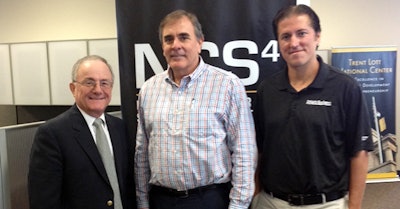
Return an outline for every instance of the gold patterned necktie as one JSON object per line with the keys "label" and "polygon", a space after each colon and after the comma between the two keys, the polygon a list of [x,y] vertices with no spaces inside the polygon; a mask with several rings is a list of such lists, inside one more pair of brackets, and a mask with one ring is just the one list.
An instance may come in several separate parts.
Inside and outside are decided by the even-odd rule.
{"label": "gold patterned necktie", "polygon": [[[96,142],[97,147],[102,159],[106,172],[113,190],[114,196],[114,209],[123,209],[121,199],[119,187],[118,180],[116,172],[114,159],[111,153],[110,147],[106,136],[102,126],[103,122],[101,118],[96,118],[93,124],[95,128]],[[108,202],[106,203],[108,204],[112,205],[112,203]]]}

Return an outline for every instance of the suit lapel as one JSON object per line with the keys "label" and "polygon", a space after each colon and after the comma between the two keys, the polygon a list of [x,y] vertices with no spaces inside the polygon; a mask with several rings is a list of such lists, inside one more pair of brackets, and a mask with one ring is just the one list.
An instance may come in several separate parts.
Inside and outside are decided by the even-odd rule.
{"label": "suit lapel", "polygon": [[75,139],[81,147],[87,154],[89,158],[97,169],[105,181],[109,183],[109,181],[102,161],[100,155],[98,151],[92,135],[85,120],[75,105],[74,108],[75,106],[72,116],[71,114],[71,119],[74,133],[73,134]]}

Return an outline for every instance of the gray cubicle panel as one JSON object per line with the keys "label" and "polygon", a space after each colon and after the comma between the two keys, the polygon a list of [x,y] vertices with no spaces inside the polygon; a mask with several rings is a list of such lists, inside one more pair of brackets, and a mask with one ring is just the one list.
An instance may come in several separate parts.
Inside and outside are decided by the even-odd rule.
{"label": "gray cubicle panel", "polygon": [[32,143],[37,128],[42,122],[37,122],[28,124],[3,127],[0,128],[0,198],[0,208],[9,209],[28,209],[29,207],[27,187],[27,179],[29,156]]}

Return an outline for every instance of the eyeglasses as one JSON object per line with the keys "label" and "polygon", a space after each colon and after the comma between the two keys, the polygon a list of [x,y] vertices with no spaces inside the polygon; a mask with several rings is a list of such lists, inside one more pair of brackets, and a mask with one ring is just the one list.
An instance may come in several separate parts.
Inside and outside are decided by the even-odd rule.
{"label": "eyeglasses", "polygon": [[[92,88],[96,86],[97,82],[97,81],[91,79],[88,79],[84,80],[82,82],[74,81],[74,83],[77,83],[86,87]],[[108,80],[100,80],[99,83],[100,87],[104,89],[108,89],[112,87],[113,86],[113,82]]]}

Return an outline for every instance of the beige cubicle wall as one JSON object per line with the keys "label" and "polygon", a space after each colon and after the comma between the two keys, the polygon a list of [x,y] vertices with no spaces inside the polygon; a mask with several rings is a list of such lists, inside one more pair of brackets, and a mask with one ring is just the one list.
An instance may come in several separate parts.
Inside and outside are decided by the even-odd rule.
{"label": "beige cubicle wall", "polygon": [[0,44],[0,63],[5,63],[0,65],[0,80],[4,86],[1,90],[0,105],[69,105],[73,104],[74,100],[69,88],[69,84],[72,80],[71,74],[73,65],[78,59],[91,54],[96,54],[104,57],[112,66],[115,78],[114,80],[113,95],[110,105],[120,105],[119,69],[118,60],[117,38],[111,39],[81,40],[52,41],[24,43],[18,43]]}

